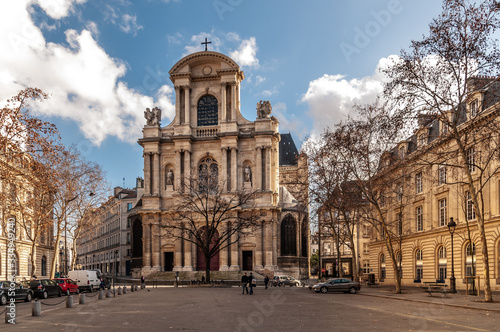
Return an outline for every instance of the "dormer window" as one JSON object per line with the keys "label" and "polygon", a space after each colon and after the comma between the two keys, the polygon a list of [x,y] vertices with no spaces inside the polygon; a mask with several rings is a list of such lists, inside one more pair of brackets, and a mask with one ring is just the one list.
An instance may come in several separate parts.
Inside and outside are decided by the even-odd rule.
{"label": "dormer window", "polygon": [[405,156],[405,148],[404,146],[400,146],[398,150],[398,153],[399,159],[403,159]]}
{"label": "dormer window", "polygon": [[478,100],[476,99],[469,104],[470,110],[470,117],[471,119],[475,117],[477,115],[478,111]]}
{"label": "dormer window", "polygon": [[427,139],[425,134],[423,133],[418,136],[418,143],[419,147],[423,146],[427,143]]}

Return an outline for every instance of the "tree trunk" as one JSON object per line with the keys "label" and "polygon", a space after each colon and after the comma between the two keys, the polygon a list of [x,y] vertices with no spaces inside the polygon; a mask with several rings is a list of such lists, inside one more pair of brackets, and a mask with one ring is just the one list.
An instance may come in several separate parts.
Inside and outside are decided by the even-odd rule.
{"label": "tree trunk", "polygon": [[352,263],[353,273],[353,281],[359,281],[359,268],[357,258],[357,252],[353,245],[351,250],[351,254],[353,265]]}
{"label": "tree trunk", "polygon": [[32,242],[30,250],[31,250],[30,260],[31,268],[31,276],[36,275],[36,237]]}
{"label": "tree trunk", "polygon": [[[489,264],[489,258],[487,250],[487,246],[484,228],[484,221],[482,218],[478,218],[479,233],[480,233],[481,248],[483,267],[484,287],[484,291],[485,301],[489,302],[493,301],[492,297],[490,281]],[[473,264],[474,266],[474,261]]]}
{"label": "tree trunk", "polygon": [[55,242],[51,263],[51,268],[50,272],[49,279],[53,279],[55,277],[57,256],[59,253],[59,249],[58,244],[60,239],[61,231],[59,223],[57,226],[57,234],[56,232]]}
{"label": "tree trunk", "polygon": [[206,283],[210,283],[210,265],[211,257],[209,255],[205,254],[205,265],[206,263],[205,269],[205,273],[206,273],[205,277]]}

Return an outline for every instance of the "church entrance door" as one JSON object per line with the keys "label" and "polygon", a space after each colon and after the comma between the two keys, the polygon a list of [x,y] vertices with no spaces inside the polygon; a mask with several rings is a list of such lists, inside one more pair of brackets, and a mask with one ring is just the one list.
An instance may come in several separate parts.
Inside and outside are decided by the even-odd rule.
{"label": "church entrance door", "polygon": [[165,252],[164,255],[165,271],[173,271],[174,263],[174,253],[172,252]]}
{"label": "church entrance door", "polygon": [[[204,271],[206,270],[206,266],[205,257],[201,248],[197,246],[197,270],[200,271]],[[211,258],[210,263],[210,271],[219,271],[219,252],[218,252]],[[211,249],[216,246],[219,240],[219,235],[217,231],[215,231],[215,233],[213,237],[212,238],[210,245],[210,249]],[[204,227],[200,229],[200,232],[205,232],[206,228]]]}
{"label": "church entrance door", "polygon": [[243,269],[245,271],[252,271],[253,269],[253,251],[242,251]]}

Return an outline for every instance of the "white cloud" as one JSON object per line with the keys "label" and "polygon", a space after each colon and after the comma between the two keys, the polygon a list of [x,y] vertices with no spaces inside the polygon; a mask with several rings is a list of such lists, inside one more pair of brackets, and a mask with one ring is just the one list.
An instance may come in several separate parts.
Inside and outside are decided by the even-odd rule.
{"label": "white cloud", "polygon": [[279,122],[280,132],[294,132],[302,138],[307,134],[307,128],[303,124],[303,120],[298,119],[292,114],[288,113],[286,104],[282,102],[278,102],[272,106],[272,115],[278,118]]}
{"label": "white cloud", "polygon": [[162,108],[164,118],[173,119],[174,109],[172,101],[173,90],[167,86],[161,86],[154,97],[145,96],[138,91],[131,89],[119,79],[126,74],[126,67],[123,62],[110,56],[97,44],[90,31],[67,30],[65,34],[69,47],[62,44],[46,42],[40,30],[33,23],[26,7],[29,0],[11,2],[8,10],[0,3],[0,30],[4,32],[0,36],[0,48],[10,52],[0,52],[0,99],[4,100],[16,94],[20,90],[28,86],[40,88],[51,96],[49,100],[35,106],[35,113],[41,116],[46,115],[68,118],[77,122],[85,137],[98,145],[109,136],[115,136],[124,141],[135,143],[141,132],[144,122],[143,113],[145,108],[156,106]]}
{"label": "white cloud", "polygon": [[117,8],[107,5],[105,12],[105,20],[106,20],[119,27],[121,31],[132,34],[132,35],[136,36],[139,30],[143,29],[143,26],[138,24],[136,15],[124,14],[122,16],[121,9]]}
{"label": "white cloud", "polygon": [[230,57],[242,66],[257,67],[259,66],[259,61],[256,56],[257,50],[258,50],[255,37],[251,37],[250,39],[244,40],[241,43],[238,50],[236,50],[230,53]]}
{"label": "white cloud", "polygon": [[259,75],[257,75],[256,78],[256,83],[254,84],[258,85],[265,81],[266,79],[266,78]]}
{"label": "white cloud", "polygon": [[355,104],[362,104],[374,102],[383,90],[383,84],[385,77],[379,70],[385,67],[393,56],[380,59],[374,74],[360,79],[356,79],[346,80],[344,75],[332,75],[326,74],[319,78],[310,82],[308,89],[301,99],[302,102],[306,102],[309,107],[309,113],[313,121],[313,126],[316,133],[322,132],[325,127],[332,126],[340,121],[345,119],[347,115],[351,113]]}
{"label": "white cloud", "polygon": [[[72,12],[75,4],[83,4],[88,0],[35,0],[30,3],[37,4],[45,11],[47,15],[54,19],[60,19],[64,17],[68,16],[68,14]],[[22,3],[25,1],[19,1]]]}
{"label": "white cloud", "polygon": [[143,26],[137,24],[137,19],[135,15],[134,16],[127,14],[122,15],[122,20],[119,24],[120,29],[124,32],[133,34],[135,36],[139,30],[143,29]]}

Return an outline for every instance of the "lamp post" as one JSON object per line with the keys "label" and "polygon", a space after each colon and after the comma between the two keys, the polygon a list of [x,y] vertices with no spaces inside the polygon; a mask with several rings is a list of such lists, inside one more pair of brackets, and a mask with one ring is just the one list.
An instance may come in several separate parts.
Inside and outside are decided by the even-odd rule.
{"label": "lamp post", "polygon": [[456,224],[453,219],[453,217],[451,217],[449,223],[447,224],[449,231],[451,235],[451,239],[452,259],[452,267],[450,281],[450,292],[452,293],[456,293],[456,280],[454,274],[454,256],[453,241],[453,237],[456,226]]}

